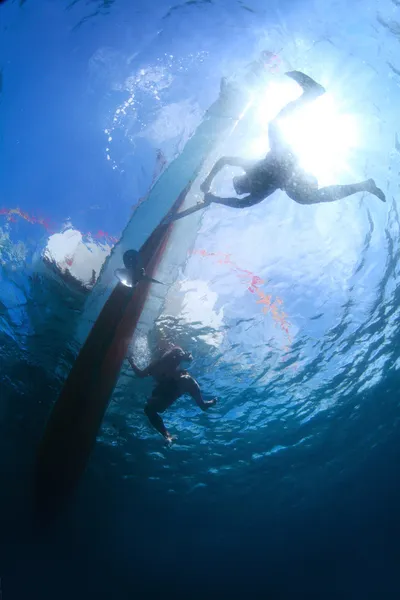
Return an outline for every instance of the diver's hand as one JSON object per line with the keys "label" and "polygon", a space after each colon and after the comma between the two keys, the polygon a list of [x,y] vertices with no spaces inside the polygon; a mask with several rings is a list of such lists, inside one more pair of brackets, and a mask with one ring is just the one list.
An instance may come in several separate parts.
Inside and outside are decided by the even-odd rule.
{"label": "diver's hand", "polygon": [[210,188],[210,183],[209,183],[206,178],[200,186],[200,190],[205,194],[206,194],[209,192]]}
{"label": "diver's hand", "polygon": [[215,197],[214,195],[210,193],[206,193],[204,196],[203,202],[200,204],[207,206],[212,203]]}

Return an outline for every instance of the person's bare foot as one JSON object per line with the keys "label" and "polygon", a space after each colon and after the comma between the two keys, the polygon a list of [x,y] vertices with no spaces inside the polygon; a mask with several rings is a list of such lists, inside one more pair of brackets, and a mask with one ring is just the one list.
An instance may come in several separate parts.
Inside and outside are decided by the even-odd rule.
{"label": "person's bare foot", "polygon": [[373,179],[369,179],[368,182],[369,185],[368,190],[371,194],[375,195],[378,198],[383,202],[385,203],[386,202],[386,198],[384,193],[381,189],[377,187],[375,182]]}

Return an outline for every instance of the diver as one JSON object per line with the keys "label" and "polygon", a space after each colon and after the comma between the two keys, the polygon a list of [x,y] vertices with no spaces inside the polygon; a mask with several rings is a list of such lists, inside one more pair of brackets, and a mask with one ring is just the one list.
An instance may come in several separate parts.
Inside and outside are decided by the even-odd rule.
{"label": "diver", "polygon": [[[218,160],[200,187],[204,195],[204,201],[176,215],[172,220],[176,220],[214,203],[236,208],[246,208],[259,203],[278,189],[284,190],[291,199],[300,204],[309,205],[339,200],[360,192],[369,192],[385,203],[385,193],[375,185],[375,181],[371,179],[358,183],[344,185],[332,185],[318,189],[318,180],[300,167],[298,160],[290,146],[284,139],[279,127],[279,121],[291,115],[296,111],[325,93],[325,89],[308,76],[298,71],[293,71],[285,73],[302,87],[303,91],[301,96],[284,107],[279,113],[269,124],[268,134],[270,150],[264,159],[257,161],[251,161],[233,157],[223,157]],[[222,198],[209,193],[212,181],[218,172],[226,165],[240,167],[245,171],[245,175],[233,177],[233,183],[235,190],[238,195],[248,194],[242,198]]]}
{"label": "diver", "polygon": [[151,376],[155,379],[157,383],[150,398],[145,405],[144,411],[150,422],[169,444],[173,442],[173,438],[167,430],[159,413],[163,413],[167,408],[171,407],[174,402],[184,394],[190,395],[204,412],[210,407],[216,404],[216,398],[208,401],[203,399],[199,386],[195,379],[185,370],[179,369],[180,363],[192,360],[192,355],[183,351],[181,347],[174,347],[162,354],[161,358],[153,362],[143,370],[139,369],[134,363],[132,357],[128,358],[130,365],[137,376],[141,378]]}

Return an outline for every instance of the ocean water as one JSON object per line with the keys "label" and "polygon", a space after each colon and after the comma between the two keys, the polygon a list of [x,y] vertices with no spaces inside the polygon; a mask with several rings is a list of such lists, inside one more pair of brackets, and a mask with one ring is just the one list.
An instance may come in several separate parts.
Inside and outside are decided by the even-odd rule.
{"label": "ocean water", "polygon": [[[1,155],[0,220],[0,533],[0,598],[188,598],[377,599],[399,597],[399,365],[399,208],[400,145],[398,138],[400,9],[396,1],[263,2],[259,0],[133,3],[128,1],[8,0],[0,4],[0,133]],[[85,476],[65,515],[50,529],[37,531],[31,519],[31,479],[35,450],[50,412],[84,339],[114,283],[107,270],[142,209],[162,213],[163,194],[148,194],[155,182],[168,193],[175,183],[168,178],[169,164],[185,164],[185,146],[219,96],[221,77],[243,81],[243,73],[259,68],[265,85],[258,88],[240,121],[219,139],[200,175],[223,153],[256,158],[266,153],[268,121],[299,92],[283,73],[302,69],[326,87],[327,95],[286,131],[308,169],[325,185],[354,182],[373,176],[386,195],[386,204],[364,193],[328,205],[300,206],[280,191],[253,208],[237,210],[214,206],[177,224],[158,274],[169,282],[162,293],[156,290],[130,348],[139,364],[145,365],[165,339],[182,345],[195,355],[191,370],[208,398],[218,397],[217,406],[203,415],[185,398],[165,414],[165,421],[178,441],[169,449],[148,424],[142,410],[152,382],[137,381],[125,361]],[[233,171],[228,169],[215,180],[215,193],[230,194]],[[189,204],[201,199],[197,180],[192,187]]]}

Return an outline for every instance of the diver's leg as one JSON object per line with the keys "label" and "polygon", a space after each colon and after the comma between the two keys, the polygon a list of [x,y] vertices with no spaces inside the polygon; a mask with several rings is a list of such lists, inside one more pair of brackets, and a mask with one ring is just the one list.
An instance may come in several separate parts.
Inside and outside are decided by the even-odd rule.
{"label": "diver's leg", "polygon": [[297,202],[303,204],[313,204],[337,201],[343,199],[359,192],[368,192],[374,195],[384,203],[386,200],[385,195],[381,189],[377,187],[373,179],[369,179],[359,183],[343,185],[333,185],[318,189],[313,188],[300,185],[293,185],[286,191],[291,198]]}
{"label": "diver's leg", "polygon": [[144,409],[144,411],[150,422],[157,431],[167,440],[171,438],[169,433],[164,424],[163,420],[156,410],[154,406],[149,403],[147,403]]}
{"label": "diver's leg", "polygon": [[291,71],[284,74],[289,77],[298,83],[302,88],[304,92],[314,95],[316,97],[321,95],[325,93],[325,88],[314,80],[309,76],[299,71]]}
{"label": "diver's leg", "polygon": [[296,71],[286,73],[286,75],[295,80],[303,89],[302,95],[293,101],[284,106],[275,118],[277,120],[288,117],[300,108],[316,99],[326,92],[325,88],[303,73]]}
{"label": "diver's leg", "polygon": [[268,131],[270,148],[273,151],[281,152],[286,150],[288,144],[283,140],[279,125],[279,121],[290,116],[299,109],[306,105],[325,93],[325,88],[306,75],[298,71],[294,71],[290,72],[287,72],[286,75],[296,81],[303,89],[303,93],[300,97],[284,106],[275,118],[270,122]]}

